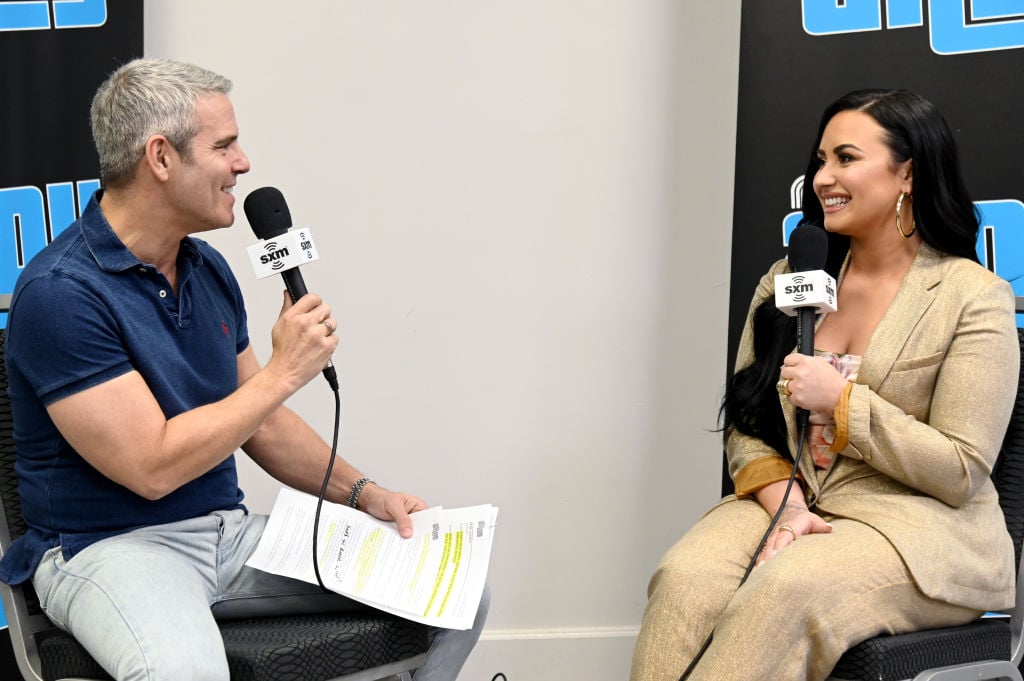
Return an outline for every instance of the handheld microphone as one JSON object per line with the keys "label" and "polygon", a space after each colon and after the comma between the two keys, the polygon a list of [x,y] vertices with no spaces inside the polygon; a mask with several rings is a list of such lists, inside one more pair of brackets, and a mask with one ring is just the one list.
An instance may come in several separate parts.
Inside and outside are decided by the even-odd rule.
{"label": "handheld microphone", "polygon": [[[262,240],[271,240],[285,235],[292,226],[291,215],[283,196],[276,187],[264,187],[251,192],[246,198],[243,205],[246,216],[255,235]],[[297,301],[308,292],[302,275],[297,264],[280,272],[293,303]],[[338,391],[338,380],[333,364],[330,359],[322,372],[333,390]]]}
{"label": "handheld microphone", "polygon": [[[836,282],[824,269],[828,252],[827,234],[821,226],[810,222],[799,224],[790,236],[788,258],[791,272],[775,276],[775,288],[776,306],[786,314],[797,317],[798,353],[810,356],[814,355],[814,319],[816,314],[836,311]],[[797,408],[798,423],[804,427],[810,414],[807,410]]]}

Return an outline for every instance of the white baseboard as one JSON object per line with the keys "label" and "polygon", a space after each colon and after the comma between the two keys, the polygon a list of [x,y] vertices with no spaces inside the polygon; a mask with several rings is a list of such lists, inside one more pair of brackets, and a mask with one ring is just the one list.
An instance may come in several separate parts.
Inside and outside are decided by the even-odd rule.
{"label": "white baseboard", "polygon": [[511,630],[485,631],[459,676],[459,681],[491,681],[499,672],[504,674],[507,681],[563,681],[567,679],[584,679],[588,681],[623,681],[628,678],[631,656],[638,632],[637,628],[590,628],[575,630]]}

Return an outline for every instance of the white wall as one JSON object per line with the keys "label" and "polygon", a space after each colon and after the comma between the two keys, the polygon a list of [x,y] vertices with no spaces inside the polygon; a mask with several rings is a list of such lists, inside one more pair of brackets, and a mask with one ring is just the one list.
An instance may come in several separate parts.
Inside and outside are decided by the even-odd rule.
{"label": "white wall", "polygon": [[[254,280],[243,251],[254,239],[241,210],[241,199],[258,186],[280,187],[297,225],[312,227],[322,259],[303,269],[308,285],[329,298],[341,323],[342,343],[335,361],[342,382],[342,453],[375,479],[447,506],[492,503],[501,508],[490,576],[494,597],[487,632],[460,678],[489,679],[500,670],[512,681],[625,679],[651,568],[667,547],[718,495],[721,449],[713,429],[725,367],[740,0],[710,2],[525,0],[398,2],[146,1],[146,54],[194,61],[234,79],[233,102],[253,171],[239,182],[236,226],[208,237],[232,262],[247,296],[253,345],[265,360],[282,287],[278,279]],[[330,436],[334,401],[320,379],[290,402],[326,437]],[[245,460],[242,479],[251,508],[268,512],[278,486]]]}

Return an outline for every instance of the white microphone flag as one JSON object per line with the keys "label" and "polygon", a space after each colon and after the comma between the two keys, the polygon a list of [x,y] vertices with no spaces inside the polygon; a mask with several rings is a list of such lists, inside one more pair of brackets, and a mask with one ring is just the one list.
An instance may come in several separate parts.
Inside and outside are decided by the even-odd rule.
{"label": "white microphone flag", "polygon": [[281,235],[268,240],[261,240],[246,249],[257,279],[262,279],[286,271],[315,260],[319,257],[309,229],[305,228],[294,228]]}
{"label": "white microphone flag", "polygon": [[822,269],[802,272],[788,273],[775,276],[775,300],[777,308],[790,316],[795,316],[799,308],[814,308],[818,313],[833,312],[837,311],[836,300],[836,284],[834,279]]}

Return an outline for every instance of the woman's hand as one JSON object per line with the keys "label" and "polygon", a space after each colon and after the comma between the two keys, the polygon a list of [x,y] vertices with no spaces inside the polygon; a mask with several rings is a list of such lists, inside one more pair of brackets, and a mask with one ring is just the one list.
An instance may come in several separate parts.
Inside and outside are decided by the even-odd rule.
{"label": "woman's hand", "polygon": [[787,399],[795,406],[807,410],[832,414],[847,383],[846,379],[831,365],[823,358],[793,353],[785,357],[780,373],[780,381],[789,381],[785,384],[789,394]]}
{"label": "woman's hand", "polygon": [[768,538],[762,551],[757,559],[756,566],[759,566],[802,536],[817,533],[828,533],[832,532],[832,526],[801,503],[799,504],[787,504],[773,532]]}

